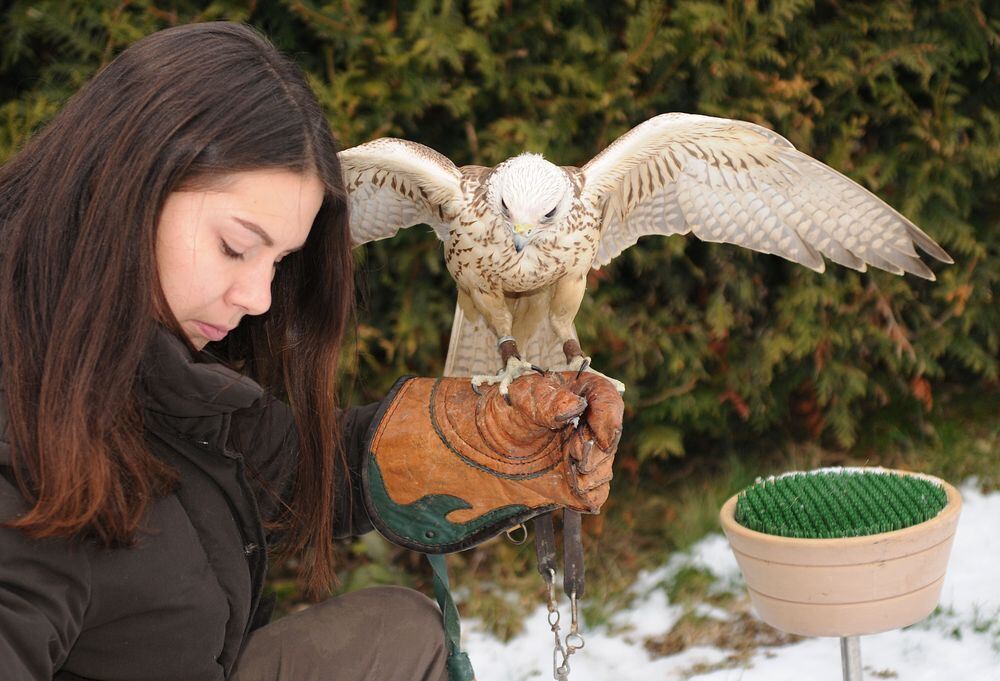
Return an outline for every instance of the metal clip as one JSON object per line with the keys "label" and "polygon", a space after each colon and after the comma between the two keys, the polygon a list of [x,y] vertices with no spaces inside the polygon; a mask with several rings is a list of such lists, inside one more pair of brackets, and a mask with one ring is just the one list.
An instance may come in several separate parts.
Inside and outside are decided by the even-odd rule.
{"label": "metal clip", "polygon": [[571,635],[579,636],[579,607],[576,593],[575,591],[570,594],[571,608]]}
{"label": "metal clip", "polygon": [[548,604],[548,622],[554,637],[553,662],[553,680],[558,681],[568,681],[571,668],[568,660],[576,651],[585,647],[585,640],[579,632],[579,609],[575,591],[570,595],[571,605],[571,624],[570,631],[563,640],[560,636],[560,614],[557,606],[555,592],[555,570],[549,570],[549,577],[546,581],[549,587]]}
{"label": "metal clip", "polygon": [[[526,542],[528,538],[528,531],[526,527],[522,522],[516,526],[508,529],[505,533],[507,538],[512,544],[520,546]],[[515,539],[515,534],[518,530],[522,531],[519,537]]]}
{"label": "metal clip", "polygon": [[552,533],[551,516],[543,516],[535,520],[535,536],[538,570],[547,586],[547,619],[554,639],[553,656],[553,680],[558,681],[569,681],[570,668],[569,659],[577,651],[585,646],[584,638],[579,633],[580,622],[578,597],[583,594],[584,584],[582,550],[579,515],[567,511],[564,517],[565,570],[563,588],[571,601],[571,624],[569,633],[564,638],[560,636],[560,615],[556,598],[555,548]]}
{"label": "metal clip", "polygon": [[568,656],[566,653],[562,653],[563,656],[560,664],[558,657],[562,650],[557,647],[553,653],[553,678],[557,681],[568,681],[569,677],[570,667],[568,663]]}
{"label": "metal clip", "polygon": [[552,651],[552,677],[557,681],[569,681],[569,655],[563,653],[562,664],[559,663],[559,656],[560,650],[557,648]]}

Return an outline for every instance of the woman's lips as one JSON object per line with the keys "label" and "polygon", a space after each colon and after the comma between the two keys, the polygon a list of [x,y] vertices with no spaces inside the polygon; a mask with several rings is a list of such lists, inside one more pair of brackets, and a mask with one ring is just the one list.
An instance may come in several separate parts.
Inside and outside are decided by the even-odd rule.
{"label": "woman's lips", "polygon": [[229,329],[219,327],[196,320],[192,323],[196,326],[203,336],[211,341],[218,341],[223,339],[228,333]]}

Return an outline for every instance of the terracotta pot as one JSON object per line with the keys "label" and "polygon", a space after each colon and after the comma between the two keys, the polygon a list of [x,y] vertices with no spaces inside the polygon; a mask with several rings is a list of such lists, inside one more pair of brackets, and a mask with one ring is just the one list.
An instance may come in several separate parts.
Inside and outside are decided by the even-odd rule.
{"label": "terracotta pot", "polygon": [[961,506],[961,497],[953,486],[934,477],[901,471],[890,472],[923,477],[942,485],[947,492],[948,504],[935,518],[901,530],[868,536],[834,539],[797,539],[764,534],[739,525],[734,517],[738,494],[727,500],[720,513],[721,523],[745,579],[754,609],[765,622],[779,630],[800,635],[845,637],[872,634],[911,625],[927,617],[937,606]]}

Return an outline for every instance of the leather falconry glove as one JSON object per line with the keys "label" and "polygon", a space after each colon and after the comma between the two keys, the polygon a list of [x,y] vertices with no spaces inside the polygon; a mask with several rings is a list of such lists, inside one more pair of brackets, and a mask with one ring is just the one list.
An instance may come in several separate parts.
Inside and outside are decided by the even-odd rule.
{"label": "leather falconry glove", "polygon": [[374,526],[394,543],[427,553],[444,553],[467,549],[531,518],[559,507],[596,514],[608,496],[614,456],[622,429],[623,401],[610,381],[593,373],[538,373],[520,377],[509,386],[509,404],[494,386],[474,391],[468,378],[405,378],[397,382],[369,430],[367,457],[363,473],[367,508]]}

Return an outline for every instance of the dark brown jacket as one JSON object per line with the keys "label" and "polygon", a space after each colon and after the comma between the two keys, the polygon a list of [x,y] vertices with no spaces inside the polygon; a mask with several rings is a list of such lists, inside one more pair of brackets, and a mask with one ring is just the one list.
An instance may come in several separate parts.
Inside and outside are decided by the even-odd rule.
{"label": "dark brown jacket", "polygon": [[[296,438],[288,406],[265,395],[260,386],[217,363],[195,363],[180,341],[161,331],[143,367],[146,436],[152,451],[177,469],[181,481],[177,492],[154,502],[135,547],[111,550],[59,540],[34,541],[15,530],[0,527],[0,679],[7,681],[119,681],[220,681],[228,674],[249,632],[269,620],[271,607],[260,599],[267,567],[265,521],[276,514],[276,495],[287,491],[295,468]],[[338,481],[337,536],[358,534],[371,530],[363,505],[358,471],[364,437],[378,404],[346,411],[342,424],[351,467],[350,482]],[[27,508],[12,481],[6,431],[6,405],[0,392],[0,521],[11,519]]]}

